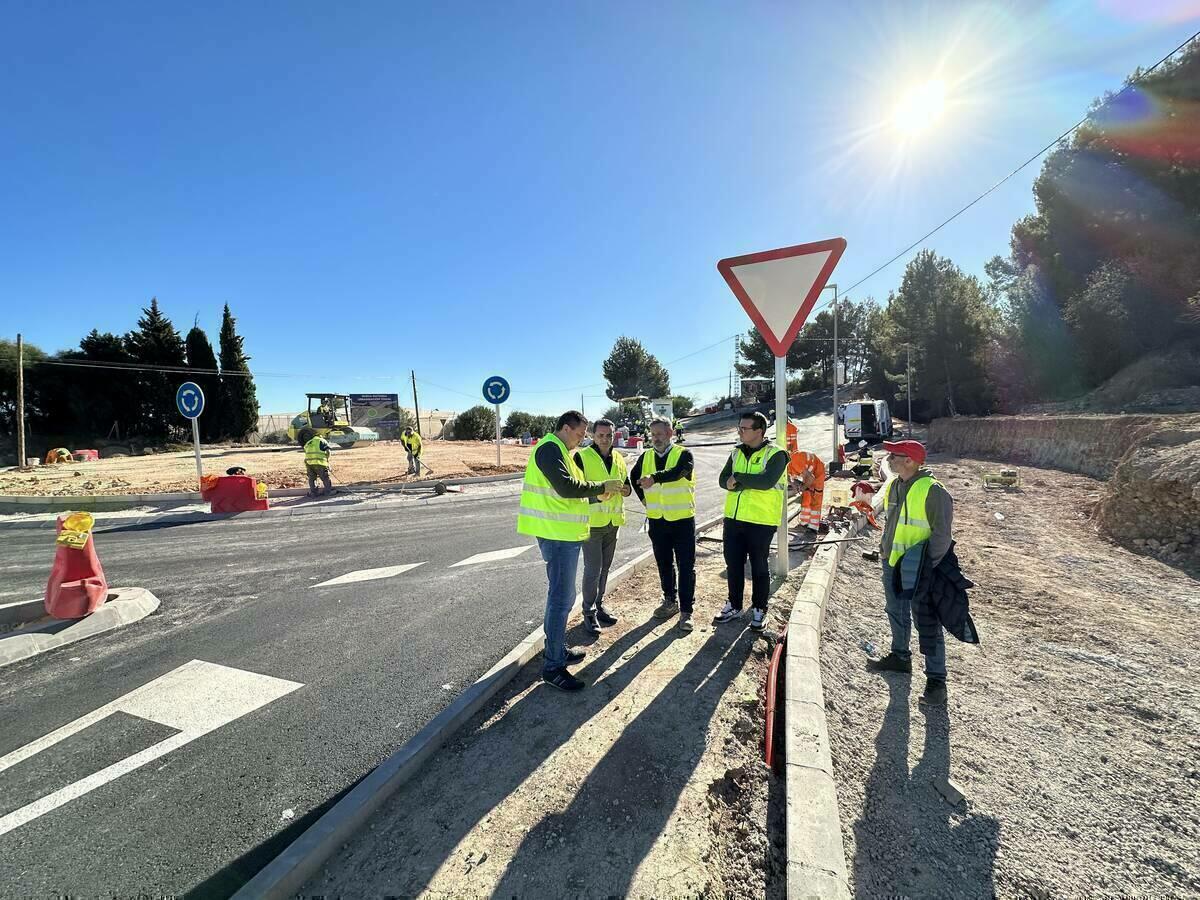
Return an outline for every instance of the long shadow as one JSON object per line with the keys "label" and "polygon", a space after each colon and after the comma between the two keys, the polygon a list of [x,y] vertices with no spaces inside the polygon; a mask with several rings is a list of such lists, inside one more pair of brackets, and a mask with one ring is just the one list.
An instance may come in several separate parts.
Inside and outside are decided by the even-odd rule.
{"label": "long shadow", "polygon": [[[500,759],[489,755],[487,740],[473,741],[481,733],[465,734],[468,745],[461,769],[468,774],[470,790],[459,792],[464,801],[447,811],[439,778],[419,776],[412,789],[403,789],[376,817],[417,810],[440,826],[397,834],[397,841],[389,847],[397,863],[385,877],[387,884],[370,886],[384,894],[415,895],[421,892],[466,835],[517,788],[584,725],[646,669],[679,635],[672,628],[637,650],[634,655],[602,681],[593,683],[662,623],[651,619],[629,630],[580,672],[589,686],[579,694],[565,695],[543,685],[534,689],[487,726],[485,731],[516,750]],[[539,678],[541,657],[537,657],[503,694],[510,695],[523,690]],[[571,644],[582,631],[578,627],[569,634]],[[337,884],[336,888],[354,892],[350,885]]]}
{"label": "long shadow", "polygon": [[[719,630],[626,728],[584,781],[569,807],[563,813],[547,815],[528,833],[511,860],[493,897],[626,896],[638,867],[658,839],[705,750],[708,725],[723,695],[744,664],[755,641],[751,632],[744,631],[731,641],[728,632]],[[671,896],[676,888],[666,877],[666,883],[651,885],[651,896]],[[634,816],[615,812],[614,802],[634,805]],[[678,727],[679,717],[671,715],[680,704],[686,708],[685,725]],[[714,654],[720,658],[713,668]]]}
{"label": "long shadow", "polygon": [[888,675],[889,702],[875,743],[876,760],[867,782],[863,816],[854,824],[856,851],[854,866],[856,894],[863,898],[883,895],[922,896],[995,897],[994,866],[1000,826],[996,818],[970,812],[964,807],[954,807],[944,800],[934,784],[950,778],[950,724],[947,707],[921,707],[926,722],[922,756],[910,773],[908,769],[910,678]]}

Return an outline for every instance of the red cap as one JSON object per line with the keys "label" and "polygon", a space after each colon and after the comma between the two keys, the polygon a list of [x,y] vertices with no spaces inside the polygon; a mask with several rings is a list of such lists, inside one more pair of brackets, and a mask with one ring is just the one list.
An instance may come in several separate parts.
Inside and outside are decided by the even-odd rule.
{"label": "red cap", "polygon": [[926,455],[926,449],[920,442],[912,440],[905,440],[896,442],[883,442],[883,449],[887,452],[908,457],[919,465],[925,461]]}

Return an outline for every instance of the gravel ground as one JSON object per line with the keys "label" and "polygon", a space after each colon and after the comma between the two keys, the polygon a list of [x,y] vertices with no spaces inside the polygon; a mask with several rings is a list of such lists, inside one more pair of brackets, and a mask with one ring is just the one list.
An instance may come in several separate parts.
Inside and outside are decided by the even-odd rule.
{"label": "gravel ground", "polygon": [[[979,475],[997,463],[933,457],[930,463],[956,499],[955,534],[964,571],[976,583],[971,606],[984,643],[982,651],[948,639],[950,702],[939,710],[918,706],[924,676],[869,674],[859,640],[870,638],[886,653],[888,642],[878,564],[848,553],[841,566],[824,627],[822,666],[843,833],[853,888],[858,896],[961,897],[1193,897],[1200,894],[1200,778],[1200,692],[1197,688],[1200,588],[1181,571],[1116,547],[1097,536],[1087,519],[1103,483],[1082,476],[1025,468],[1023,490],[984,492]],[[966,801],[952,806],[933,785],[947,777],[965,793]]]}

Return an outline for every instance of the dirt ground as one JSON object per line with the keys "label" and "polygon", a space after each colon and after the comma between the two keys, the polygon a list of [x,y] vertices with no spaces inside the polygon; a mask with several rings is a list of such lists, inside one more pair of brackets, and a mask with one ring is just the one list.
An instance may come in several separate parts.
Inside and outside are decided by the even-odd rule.
{"label": "dirt ground", "polygon": [[[90,462],[37,467],[29,472],[0,471],[0,495],[64,496],[186,492],[197,490],[194,453],[189,450],[133,457],[117,457]],[[272,488],[307,487],[302,450],[297,447],[260,446],[239,448],[201,447],[205,473],[223,474],[230,466],[239,466]],[[436,441],[424,445],[423,460],[439,478],[489,475],[522,471],[531,448],[514,445],[501,445],[501,465],[497,466],[494,442]],[[382,441],[369,446],[334,450],[331,458],[334,482],[346,485],[361,483],[398,482],[408,480],[406,451],[398,441]]]}
{"label": "dirt ground", "polygon": [[[960,897],[1193,897],[1200,893],[1200,691],[1199,686],[1200,584],[1180,571],[1114,546],[1096,535],[1087,519],[1103,484],[1084,476],[1024,468],[1022,491],[984,492],[979,474],[997,463],[932,456],[931,465],[956,498],[955,535],[964,572],[978,585],[971,593],[973,615],[983,640],[983,651],[948,639],[949,705],[927,711],[916,703],[924,685],[916,644],[913,676],[869,674],[859,642],[870,638],[886,653],[889,641],[878,568],[853,551],[842,561],[823,635],[822,667],[844,839],[853,886],[857,896]],[[967,802],[956,807],[943,800],[932,781],[947,776],[961,788]]]}
{"label": "dirt ground", "polygon": [[608,599],[622,621],[594,642],[575,625],[568,639],[589,649],[589,660],[578,672],[590,685],[578,695],[564,695],[537,684],[538,658],[371,821],[300,893],[333,897],[526,898],[783,897],[785,873],[782,786],[762,765],[763,684],[774,633],[785,617],[805,569],[798,568],[775,594],[768,634],[758,635],[742,625],[713,626],[710,620],[726,600],[719,543],[699,543],[696,630],[688,636],[649,615],[661,598],[653,562],[641,565]]}

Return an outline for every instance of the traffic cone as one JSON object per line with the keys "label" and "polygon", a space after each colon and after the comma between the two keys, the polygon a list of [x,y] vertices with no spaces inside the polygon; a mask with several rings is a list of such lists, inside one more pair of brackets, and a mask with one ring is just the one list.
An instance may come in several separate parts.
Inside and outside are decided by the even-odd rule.
{"label": "traffic cone", "polygon": [[89,513],[79,512],[59,516],[56,525],[56,551],[44,598],[44,607],[49,616],[60,619],[79,619],[91,614],[106,601],[108,593],[108,584],[96,552],[91,531],[95,521]]}

